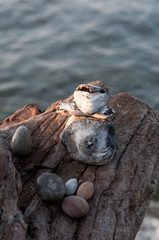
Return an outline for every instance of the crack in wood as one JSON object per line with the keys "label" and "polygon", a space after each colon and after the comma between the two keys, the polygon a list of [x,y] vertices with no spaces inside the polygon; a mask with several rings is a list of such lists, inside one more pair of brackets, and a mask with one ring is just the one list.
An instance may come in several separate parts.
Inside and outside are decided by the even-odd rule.
{"label": "crack in wood", "polygon": [[[28,222],[28,234],[26,238],[27,231],[17,222],[13,218],[14,224],[19,224],[19,229],[17,234],[22,234],[21,240],[35,239],[35,236],[30,229],[37,225],[36,240],[45,239],[45,235],[48,240],[56,239],[59,240],[92,240],[107,239],[111,240],[120,239],[132,240],[135,236],[143,219],[145,211],[148,205],[157,183],[159,161],[158,150],[159,152],[158,143],[159,115],[154,112],[146,104],[126,93],[118,94],[111,98],[109,105],[116,107],[117,111],[113,119],[116,129],[116,138],[122,141],[118,145],[117,153],[111,163],[106,167],[97,167],[95,168],[81,165],[77,160],[74,165],[73,161],[62,147],[57,150],[63,153],[56,155],[56,146],[60,147],[59,140],[59,136],[60,132],[63,128],[68,117],[64,118],[61,114],[56,115],[56,104],[53,105],[51,109],[28,120],[15,125],[10,125],[6,128],[1,130],[0,142],[3,147],[9,150],[9,144],[14,128],[23,124],[28,126],[35,141],[34,149],[31,155],[24,159],[20,163],[20,158],[13,156],[17,165],[21,167],[21,177],[23,180],[22,205],[25,204],[29,211],[33,211],[35,215],[41,213],[33,219],[32,212]],[[86,180],[90,178],[97,189],[94,196],[89,202],[91,211],[86,217],[82,219],[72,220],[65,216],[60,206],[61,203],[57,203],[54,209],[48,205],[44,205],[41,201],[36,201],[35,182],[38,176],[45,171],[60,173],[64,179],[76,174],[79,181]],[[11,232],[11,227],[4,221],[5,229],[0,226],[0,238],[7,238],[7,234]],[[57,160],[53,167],[42,166],[48,158],[48,166],[52,154]],[[44,216],[45,221],[41,226],[38,220]],[[13,185],[17,179],[15,175],[10,177],[9,182],[13,176]],[[31,163],[31,160],[34,168],[29,168]],[[18,195],[15,195],[15,203],[17,200]],[[44,207],[38,212],[38,207]],[[43,131],[41,136],[39,130]],[[7,185],[9,192],[10,190],[9,185]],[[7,205],[3,205],[4,210]],[[115,106],[119,103],[121,106]],[[134,151],[136,147],[137,153]]]}

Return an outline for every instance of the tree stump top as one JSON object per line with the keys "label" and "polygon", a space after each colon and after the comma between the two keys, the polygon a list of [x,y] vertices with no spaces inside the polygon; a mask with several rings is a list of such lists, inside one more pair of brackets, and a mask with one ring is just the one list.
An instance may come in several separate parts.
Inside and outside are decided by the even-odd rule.
{"label": "tree stump top", "polygon": [[[70,158],[69,154],[59,140],[59,137],[68,119],[68,116],[63,116],[55,111],[59,102],[53,103],[52,106],[42,113],[37,105],[30,105],[17,112],[7,119],[0,123],[0,148],[1,154],[0,171],[7,174],[1,174],[1,185],[6,186],[2,191],[0,201],[4,210],[1,214],[1,219],[3,223],[0,228],[2,239],[60,239],[69,240],[73,239],[86,240],[130,240],[134,239],[143,220],[145,212],[152,196],[156,190],[159,173],[159,115],[152,110],[147,104],[127,93],[120,93],[109,98],[108,105],[115,110],[115,115],[112,119],[116,129],[117,151],[115,156],[111,162],[103,166],[94,166],[81,163]],[[41,201],[35,190],[35,185],[37,177],[44,172],[49,172],[56,173],[66,181],[71,178],[77,178],[79,182],[90,181],[94,183],[95,191],[92,199],[88,201],[90,208],[90,212],[85,217],[78,219],[72,219],[64,214],[61,208],[61,203],[48,203]],[[33,151],[26,157],[18,157],[11,151],[10,144],[14,132],[17,127],[23,125],[27,126],[31,133],[33,141]],[[9,225],[8,220],[9,214],[13,216],[13,226]],[[11,181],[14,188],[12,191],[15,194],[10,194],[10,187]],[[16,217],[18,212],[23,220],[19,221]],[[20,232],[14,230],[16,225]],[[72,100],[72,95],[70,98],[64,101]],[[21,187],[22,180],[22,190],[19,194]],[[25,116],[25,109],[27,109],[27,113]],[[9,203],[12,202],[12,208]]]}

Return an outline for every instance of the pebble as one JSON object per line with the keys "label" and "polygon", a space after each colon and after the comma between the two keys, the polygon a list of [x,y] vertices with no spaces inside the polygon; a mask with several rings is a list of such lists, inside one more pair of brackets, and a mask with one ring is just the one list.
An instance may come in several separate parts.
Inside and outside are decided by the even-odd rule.
{"label": "pebble", "polygon": [[61,200],[65,194],[66,191],[65,184],[62,178],[59,176],[55,174],[51,173],[44,173],[40,175],[37,180],[36,187],[37,192],[39,195],[43,200],[52,202]]}
{"label": "pebble", "polygon": [[84,113],[90,115],[94,114],[98,112],[105,107],[107,101],[109,97],[107,93],[104,90],[104,89],[98,86],[94,86],[87,84],[80,84],[76,89],[74,93],[74,101],[79,109]]}
{"label": "pebble", "polygon": [[77,180],[78,179],[74,178],[69,180],[65,183],[66,189],[66,195],[72,195],[76,192],[77,188],[77,184],[78,186],[77,181]]}
{"label": "pebble", "polygon": [[31,152],[32,148],[32,140],[31,135],[27,127],[23,126],[21,126],[17,128],[12,138],[11,143],[11,148],[14,153],[18,155],[25,156],[29,154]]}
{"label": "pebble", "polygon": [[89,205],[88,205],[87,201],[80,197],[76,196],[69,196],[65,198],[62,203],[62,208],[66,215],[67,215],[72,218],[79,218],[84,216],[88,213],[89,209]]}
{"label": "pebble", "polygon": [[109,120],[101,121],[97,118],[93,118],[80,116],[81,117],[72,115],[67,122],[64,129],[60,135],[60,139],[62,143],[67,149],[69,153],[71,158],[84,163],[92,165],[103,165],[111,161],[116,151],[116,146],[115,133],[114,124]]}
{"label": "pebble", "polygon": [[94,186],[92,182],[86,182],[82,183],[78,189],[77,194],[77,196],[84,198],[85,200],[89,200],[92,196],[94,192]]}

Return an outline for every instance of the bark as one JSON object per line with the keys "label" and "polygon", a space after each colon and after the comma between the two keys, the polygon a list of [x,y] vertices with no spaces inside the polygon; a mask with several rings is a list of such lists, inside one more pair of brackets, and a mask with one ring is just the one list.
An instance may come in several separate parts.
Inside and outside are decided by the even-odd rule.
{"label": "bark", "polygon": [[22,108],[23,109],[18,110],[12,115],[4,120],[5,121],[0,122],[0,128],[2,128],[10,125],[13,124],[24,121],[41,113],[41,111],[38,104],[29,104],[31,105],[27,105]]}
{"label": "bark", "polygon": [[[29,105],[11,116],[2,122],[0,126],[0,201],[0,239],[7,240],[16,239],[35,239],[39,240],[46,239],[58,239],[71,240],[75,239],[84,240],[133,240],[139,229],[152,196],[157,188],[157,182],[159,174],[159,115],[152,110],[148,105],[127,93],[119,93],[109,99],[108,106],[112,107],[116,113],[112,120],[116,129],[117,151],[115,156],[110,163],[102,166],[90,166],[71,159],[67,151],[58,139],[67,121],[68,117],[57,113],[56,109],[58,102],[54,103],[45,112],[41,113],[37,105]],[[85,217],[78,219],[72,219],[65,215],[61,208],[61,202],[57,203],[48,203],[41,201],[35,190],[35,183],[38,176],[44,172],[52,172],[58,174],[66,181],[71,178],[77,178],[80,183],[84,181],[90,181],[94,183],[95,188],[95,192],[92,198],[88,201],[90,208],[89,213]],[[18,157],[11,151],[10,144],[14,132],[17,127],[23,125],[27,126],[31,132],[33,143],[33,151],[26,157]],[[72,95],[68,100],[72,100]],[[95,85],[100,82],[94,82]]]}

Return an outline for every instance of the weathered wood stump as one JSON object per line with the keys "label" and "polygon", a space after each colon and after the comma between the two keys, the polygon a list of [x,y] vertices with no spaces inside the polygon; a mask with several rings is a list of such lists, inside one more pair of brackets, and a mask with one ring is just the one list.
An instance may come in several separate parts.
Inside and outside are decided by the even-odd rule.
{"label": "weathered wood stump", "polygon": [[[68,117],[57,113],[56,109],[58,102],[55,103],[42,114],[37,105],[30,105],[17,112],[5,120],[0,125],[0,239],[7,240],[24,240],[34,239],[41,240],[48,239],[71,240],[75,239],[84,240],[133,240],[138,232],[151,198],[157,187],[157,182],[159,174],[159,115],[152,110],[148,105],[127,93],[120,93],[110,98],[107,105],[112,107],[116,113],[112,120],[116,127],[117,150],[116,155],[110,163],[102,166],[95,166],[87,165],[71,159],[67,151],[59,140],[59,136],[67,121]],[[90,208],[89,213],[85,217],[78,219],[72,219],[64,214],[61,208],[61,203],[49,203],[41,201],[35,190],[35,183],[38,176],[44,172],[52,172],[58,174],[66,181],[71,178],[77,178],[79,182],[90,181],[94,183],[95,191],[93,198],[88,201]],[[26,157],[18,157],[11,151],[10,144],[14,132],[17,127],[23,125],[27,126],[31,133],[33,141],[33,151]]]}

